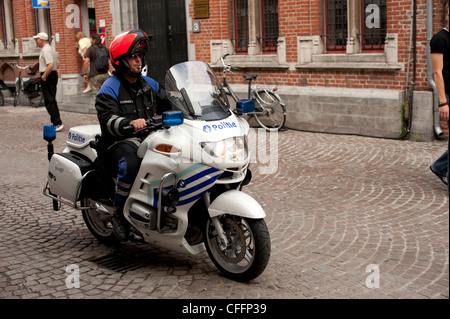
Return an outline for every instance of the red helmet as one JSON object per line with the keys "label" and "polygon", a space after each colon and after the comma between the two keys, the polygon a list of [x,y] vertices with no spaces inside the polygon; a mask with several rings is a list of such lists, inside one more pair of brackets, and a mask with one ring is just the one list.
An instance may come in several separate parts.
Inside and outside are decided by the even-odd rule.
{"label": "red helmet", "polygon": [[[111,43],[109,48],[110,58],[112,64],[115,69],[119,72],[129,72],[129,65],[125,60],[125,56],[137,52],[141,52],[145,55],[148,51],[149,47],[149,39],[147,35],[143,30],[138,29],[136,30],[132,30],[126,31],[116,36]],[[144,58],[142,61],[142,68],[145,64]]]}

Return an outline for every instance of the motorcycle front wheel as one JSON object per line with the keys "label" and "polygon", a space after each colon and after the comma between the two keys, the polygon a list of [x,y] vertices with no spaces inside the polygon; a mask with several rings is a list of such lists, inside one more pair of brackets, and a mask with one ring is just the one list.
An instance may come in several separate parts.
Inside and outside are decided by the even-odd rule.
{"label": "motorcycle front wheel", "polygon": [[118,240],[113,233],[112,215],[95,208],[97,202],[90,198],[85,198],[81,200],[81,205],[84,207],[91,207],[88,209],[82,210],[82,214],[84,221],[92,235],[96,238],[101,242],[107,244],[116,244]]}
{"label": "motorcycle front wheel", "polygon": [[205,245],[209,256],[215,265],[226,277],[239,282],[247,282],[257,277],[263,272],[267,265],[270,257],[271,246],[269,233],[264,219],[251,219],[229,215],[222,215],[219,220],[229,244],[225,247],[221,243],[220,238],[210,218],[206,225],[206,234]]}

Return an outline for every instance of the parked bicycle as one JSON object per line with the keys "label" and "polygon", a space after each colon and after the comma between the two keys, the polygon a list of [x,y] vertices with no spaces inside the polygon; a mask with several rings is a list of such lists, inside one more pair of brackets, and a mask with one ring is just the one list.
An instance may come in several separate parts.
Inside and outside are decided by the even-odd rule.
{"label": "parked bicycle", "polygon": [[19,101],[20,93],[22,92],[28,100],[31,106],[36,107],[42,105],[43,100],[43,96],[40,83],[41,79],[40,78],[30,78],[28,81],[24,82],[22,76],[22,71],[28,69],[28,75],[32,76],[36,74],[29,65],[23,67],[16,64],[15,65],[19,70],[19,74],[18,79],[16,82],[13,105],[15,106],[19,105]]}
{"label": "parked bicycle", "polygon": [[[256,79],[258,74],[243,74],[244,79],[248,82],[248,99],[253,99],[255,102],[255,111],[247,114],[255,118],[256,121],[260,126],[268,131],[278,131],[285,125],[286,119],[286,108],[285,104],[276,92],[277,88],[275,85],[272,89],[260,88],[261,87],[252,88],[252,81]],[[227,81],[226,76],[227,72],[234,74],[232,70],[238,70],[229,64],[225,64],[224,59],[230,54],[226,54],[219,58],[223,65],[223,85],[227,94],[232,96],[235,101],[238,101],[239,99]]]}

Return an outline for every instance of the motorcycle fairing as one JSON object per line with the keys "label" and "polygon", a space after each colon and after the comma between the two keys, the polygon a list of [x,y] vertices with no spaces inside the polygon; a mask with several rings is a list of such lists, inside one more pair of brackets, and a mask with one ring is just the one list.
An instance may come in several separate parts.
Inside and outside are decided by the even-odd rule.
{"label": "motorcycle fairing", "polygon": [[[177,174],[179,180],[183,180],[184,187],[182,188],[178,187],[180,194],[180,199],[177,206],[182,206],[190,204],[202,197],[204,193],[210,189],[212,183],[213,185],[223,172],[217,169],[200,164],[192,164]],[[152,181],[146,181],[148,198],[147,199],[147,203],[155,207],[158,207],[158,198],[157,193],[159,188],[160,178]],[[169,177],[166,181],[167,185],[165,188],[171,188],[174,180],[173,177]]]}

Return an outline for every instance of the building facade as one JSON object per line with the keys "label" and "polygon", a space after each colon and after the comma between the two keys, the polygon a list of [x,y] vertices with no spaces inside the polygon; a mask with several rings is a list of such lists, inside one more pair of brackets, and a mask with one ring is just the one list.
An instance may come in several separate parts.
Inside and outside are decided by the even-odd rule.
{"label": "building facade", "polygon": [[151,51],[148,56],[149,73],[162,82],[166,68],[178,62],[197,59],[207,62],[222,76],[220,57],[228,52],[227,62],[240,69],[227,79],[242,97],[246,96],[247,89],[242,73],[259,73],[255,85],[268,86],[277,85],[279,94],[287,104],[287,127],[302,130],[393,138],[398,138],[407,131],[414,140],[431,140],[449,131],[444,122],[440,123],[437,111],[437,101],[430,69],[429,44],[431,37],[443,27],[444,0],[416,0],[406,1],[384,0],[185,0],[128,0],[68,0],[54,1],[24,0],[0,0],[3,23],[0,27],[0,78],[9,83],[15,82],[18,71],[12,64],[36,66],[39,51],[31,36],[42,31],[49,33],[60,59],[58,99],[63,102],[78,98],[84,87],[80,75],[81,59],[75,48],[75,34],[80,30],[87,34],[99,31],[107,46],[120,31],[139,27],[152,36]]}

